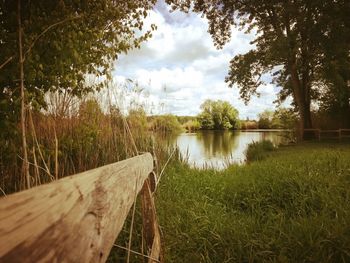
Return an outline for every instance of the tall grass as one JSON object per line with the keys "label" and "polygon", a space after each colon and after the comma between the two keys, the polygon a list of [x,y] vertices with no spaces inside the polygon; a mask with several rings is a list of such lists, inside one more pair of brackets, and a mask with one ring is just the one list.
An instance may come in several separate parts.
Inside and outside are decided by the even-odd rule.
{"label": "tall grass", "polygon": [[249,144],[247,149],[246,152],[246,158],[247,162],[262,160],[266,158],[271,151],[275,150],[275,147],[271,141],[267,140],[262,140],[264,141],[257,142],[253,142]]}
{"label": "tall grass", "polygon": [[[28,148],[30,167],[30,180],[32,186],[50,182],[63,177],[111,163],[145,152],[151,152],[157,155],[159,163],[166,162],[167,153],[163,146],[153,139],[153,135],[149,129],[144,105],[135,100],[131,100],[127,106],[125,97],[134,95],[126,92],[118,94],[111,94],[107,92],[95,95],[90,95],[83,98],[78,98],[68,93],[58,93],[47,95],[48,106],[46,111],[39,111],[32,107],[27,111],[28,116],[27,120]],[[0,136],[0,188],[7,194],[22,190],[25,186],[21,170],[22,162],[20,143],[20,133],[15,129],[4,136]]]}
{"label": "tall grass", "polygon": [[266,159],[243,166],[232,166],[224,171],[192,169],[185,165],[174,162],[163,179],[157,197],[157,206],[165,242],[167,262],[350,262],[350,144],[305,144],[299,146],[283,147],[271,153]]}

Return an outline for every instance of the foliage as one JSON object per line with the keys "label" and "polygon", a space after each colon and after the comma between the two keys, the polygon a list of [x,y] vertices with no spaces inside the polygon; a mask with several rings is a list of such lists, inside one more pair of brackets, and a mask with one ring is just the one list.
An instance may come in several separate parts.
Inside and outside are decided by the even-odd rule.
{"label": "foliage", "polygon": [[[350,128],[350,88],[344,80],[344,78],[338,77],[335,81],[339,81],[337,85],[330,83],[328,85],[324,85],[321,93],[320,94],[321,99],[320,103],[320,107],[316,115],[317,119],[315,123],[320,128],[319,119],[326,119],[320,124],[326,128],[324,129],[336,128],[334,129],[343,128]],[[327,124],[332,124],[334,125],[327,126]]]}
{"label": "foliage", "polygon": [[149,127],[152,131],[161,132],[179,132],[183,131],[183,129],[176,116],[169,114],[165,115],[153,116],[149,117],[150,122]]}
{"label": "foliage", "polygon": [[321,42],[324,53],[322,64],[323,65],[322,70],[319,74],[321,80],[318,85],[322,88],[320,94],[320,98],[321,114],[325,114],[338,120],[338,127],[350,127],[350,120],[348,117],[350,113],[350,55],[349,51],[350,47],[350,24],[349,19],[343,19],[347,17],[350,9],[350,3],[349,2],[340,9],[328,8],[328,16],[323,17],[324,22],[330,29],[327,35],[324,35]]}
{"label": "foliage", "polygon": [[166,262],[348,262],[350,258],[350,237],[349,233],[350,217],[350,152],[349,144],[326,144],[322,143],[283,147],[273,152],[267,159],[244,166],[232,166],[224,171],[190,169],[188,166],[174,162],[169,166],[160,183],[156,198],[157,211],[164,236]]}
{"label": "foliage", "polygon": [[260,129],[267,129],[272,128],[273,115],[273,111],[269,110],[266,110],[264,111],[258,115],[258,125]]}
{"label": "foliage", "polygon": [[[147,11],[155,5],[155,0],[121,1],[102,0],[94,1],[90,0],[84,1],[26,1],[22,0],[14,1],[5,0],[0,2],[0,84],[1,88],[0,97],[0,144],[5,145],[5,150],[0,152],[2,156],[19,156],[23,161],[23,173],[27,178],[27,187],[30,187],[28,167],[28,151],[27,128],[32,128],[33,141],[36,141],[35,130],[26,118],[30,113],[45,109],[46,105],[45,96],[50,92],[79,97],[102,88],[104,81],[110,79],[112,67],[118,54],[125,53],[132,48],[140,47],[140,43],[151,37],[151,31],[143,31],[143,20],[147,15]],[[91,145],[96,145],[97,136],[92,126],[79,126],[78,133],[88,135],[82,139],[86,144],[86,156],[90,155],[88,144],[92,140]],[[32,142],[32,158],[36,157],[36,146],[41,159],[44,159],[40,145]],[[81,155],[82,148],[78,141],[68,140],[68,147],[78,148],[76,152]],[[21,119],[22,148],[18,147],[18,124]],[[57,179],[57,146],[55,146],[56,155],[41,161],[45,163],[54,159],[56,164],[55,171]],[[35,185],[39,182],[40,176],[39,171],[35,170]],[[51,176],[49,164],[44,166],[46,173]],[[10,173],[17,173],[17,166]],[[56,128],[53,124],[53,130],[56,136]],[[97,81],[89,81],[93,76]],[[16,152],[12,144],[17,146]],[[17,177],[13,181],[19,181]],[[152,25],[151,30],[156,28]]]}
{"label": "foliage", "polygon": [[182,127],[188,131],[189,132],[191,132],[199,130],[201,127],[201,126],[200,122],[196,119],[194,120],[190,120],[186,122],[183,125],[182,123]]}
{"label": "foliage", "polygon": [[[89,160],[100,147],[99,144],[99,139],[102,135],[103,129],[101,125],[101,121],[104,116],[102,112],[101,107],[95,99],[88,99],[90,100],[83,101],[80,105],[78,113],[79,115],[79,120],[78,124],[74,128],[74,133],[77,135],[75,140],[72,140],[72,146],[71,150],[75,151],[78,150],[86,156],[83,161],[88,162]],[[62,140],[62,145],[65,149],[66,146],[64,142],[69,141],[69,135]],[[67,151],[62,151],[68,153],[69,151],[67,148]]]}
{"label": "foliage", "polygon": [[195,116],[176,116],[180,124],[183,125],[183,124],[188,122],[191,121],[196,121],[197,119],[197,117]]}
{"label": "foliage", "polygon": [[242,130],[253,129],[258,129],[258,123],[254,120],[241,120],[241,128]]}
{"label": "foliage", "polygon": [[[312,100],[316,99],[320,90],[318,82],[328,83],[327,82],[335,83],[340,76],[344,85],[334,85],[344,91],[348,90],[350,52],[350,43],[349,38],[350,26],[348,15],[350,8],[350,2],[345,0],[337,1],[330,0],[324,1],[317,0],[301,1],[259,1],[245,0],[241,1],[227,0],[210,1],[192,0],[168,0],[167,2],[182,10],[187,11],[192,7],[195,12],[202,13],[209,21],[209,31],[218,47],[222,47],[231,38],[231,25],[239,25],[247,33],[256,32],[255,38],[252,42],[256,48],[242,55],[236,55],[231,61],[228,75],[225,79],[231,87],[236,83],[239,87],[241,96],[247,103],[253,94],[258,94],[257,88],[263,84],[262,77],[268,73],[273,77],[272,83],[282,87],[279,97],[280,102],[292,95],[294,104],[297,109],[303,127],[312,127],[310,105]],[[326,75],[330,68],[337,74]],[[340,92],[334,92],[338,96]],[[349,101],[345,100],[348,106]]]}
{"label": "foliage", "polygon": [[202,129],[239,129],[240,125],[238,117],[238,112],[229,102],[220,100],[214,101],[209,99],[202,103],[200,107],[202,111],[198,116],[199,121]]}
{"label": "foliage", "polygon": [[260,129],[292,129],[294,128],[297,121],[297,117],[295,113],[290,109],[284,108],[280,108],[275,111],[267,110],[266,110],[259,114],[258,125]]}
{"label": "foliage", "polygon": [[294,129],[296,125],[298,118],[297,114],[291,109],[283,108],[278,108],[274,113],[273,123],[273,127],[281,129]]}
{"label": "foliage", "polygon": [[136,134],[142,133],[143,131],[147,130],[148,127],[147,122],[147,117],[145,112],[143,108],[139,107],[141,108],[135,109],[130,109],[127,117],[127,121],[129,124],[131,132],[132,131]]}
{"label": "foliage", "polygon": [[96,99],[89,99],[85,101],[84,101],[80,104],[78,114],[81,119],[88,125],[98,125],[98,121],[101,117],[102,113],[102,110],[99,104]]}
{"label": "foliage", "polygon": [[[101,0],[97,1],[26,1],[20,0],[22,13],[20,15],[23,28],[23,46],[25,58],[24,63],[24,74],[27,104],[35,108],[45,107],[44,94],[48,91],[65,90],[74,95],[80,96],[102,87],[102,82],[86,82],[86,75],[98,77],[100,80],[110,78],[112,65],[118,54],[125,52],[134,47],[139,47],[140,43],[151,36],[150,30],[142,34],[143,20],[147,13],[146,11],[152,8],[155,1],[150,0],[124,1]],[[0,68],[0,85],[2,89],[0,93],[0,118],[5,129],[9,129],[11,124],[16,125],[18,117],[19,103],[18,75],[17,10],[17,1],[11,1],[5,0],[0,2],[0,66],[10,58],[9,62]]]}
{"label": "foliage", "polygon": [[[128,115],[123,116],[118,108],[112,105],[103,111],[97,99],[91,96],[88,100],[72,100],[73,105],[78,105],[77,110],[68,110],[69,114],[61,115],[54,112],[48,113],[33,111],[29,113],[28,142],[30,169],[30,178],[33,186],[50,182],[55,178],[56,154],[58,158],[58,171],[57,178],[60,178],[127,158],[135,155],[136,151],[145,152],[156,152],[159,163],[164,163],[168,155],[165,148],[156,142],[152,142],[152,135],[148,130],[147,117],[142,109],[131,109]],[[16,137],[12,140],[3,140],[0,149],[0,187],[7,194],[23,189],[23,182],[21,174],[21,160],[18,156],[18,147],[19,141],[15,141]],[[57,138],[57,149],[55,138]],[[57,111],[61,110],[58,106]]]}
{"label": "foliage", "polygon": [[246,154],[246,159],[248,162],[262,160],[266,158],[270,152],[275,150],[275,147],[271,141],[267,140],[262,140],[264,141],[257,142],[253,142],[249,144],[245,154]]}

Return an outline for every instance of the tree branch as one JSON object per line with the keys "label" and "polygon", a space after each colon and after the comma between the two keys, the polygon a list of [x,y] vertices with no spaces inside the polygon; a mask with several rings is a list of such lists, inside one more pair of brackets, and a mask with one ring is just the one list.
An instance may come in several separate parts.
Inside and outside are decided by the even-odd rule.
{"label": "tree branch", "polygon": [[[35,38],[26,51],[23,56],[23,63],[24,61],[26,56],[32,49],[37,41],[52,28],[69,21],[84,17],[81,15],[79,16],[73,17],[69,17],[65,19],[55,23],[49,26],[45,29]],[[0,66],[0,70],[6,65],[14,59],[15,55],[12,55],[12,56],[5,60]]]}
{"label": "tree branch", "polygon": [[65,19],[55,23],[49,26],[38,35],[33,41],[27,50],[24,54],[24,56],[23,60],[25,60],[26,55],[31,51],[37,41],[52,28],[64,23],[68,21],[74,20],[82,17],[82,15],[74,17],[69,17]]}
{"label": "tree branch", "polygon": [[14,57],[15,56],[12,56],[8,58],[5,62],[0,65],[0,70],[2,68],[11,61]]}

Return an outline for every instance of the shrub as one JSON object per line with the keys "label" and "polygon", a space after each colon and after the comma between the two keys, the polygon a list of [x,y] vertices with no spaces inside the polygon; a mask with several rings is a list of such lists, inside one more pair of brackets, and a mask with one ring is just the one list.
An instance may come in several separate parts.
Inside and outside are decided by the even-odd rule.
{"label": "shrub", "polygon": [[241,121],[241,128],[242,130],[253,129],[258,129],[258,124],[254,119],[253,121],[245,120],[246,121]]}
{"label": "shrub", "polygon": [[181,126],[186,129],[188,132],[192,132],[200,129],[200,124],[198,120],[190,120],[188,121]]}
{"label": "shrub", "polygon": [[267,140],[262,140],[264,141],[257,142],[253,142],[249,144],[247,149],[246,152],[246,159],[248,162],[252,161],[256,161],[265,159],[269,152],[273,151],[275,148],[275,147],[271,141]]}
{"label": "shrub", "polygon": [[150,123],[149,125],[149,129],[156,132],[180,132],[184,130],[175,115],[168,114],[166,115],[153,116],[149,118]]}

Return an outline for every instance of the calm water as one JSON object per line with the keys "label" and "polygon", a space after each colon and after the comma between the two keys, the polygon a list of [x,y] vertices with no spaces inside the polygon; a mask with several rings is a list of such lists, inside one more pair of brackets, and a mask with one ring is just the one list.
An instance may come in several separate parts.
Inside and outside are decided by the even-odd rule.
{"label": "calm water", "polygon": [[174,142],[179,148],[182,154],[188,157],[188,161],[193,166],[200,167],[211,166],[218,169],[226,167],[228,163],[245,163],[245,152],[249,143],[264,140],[271,140],[276,145],[277,145],[286,141],[286,131],[206,131],[201,131],[196,133],[184,133],[175,138]]}

